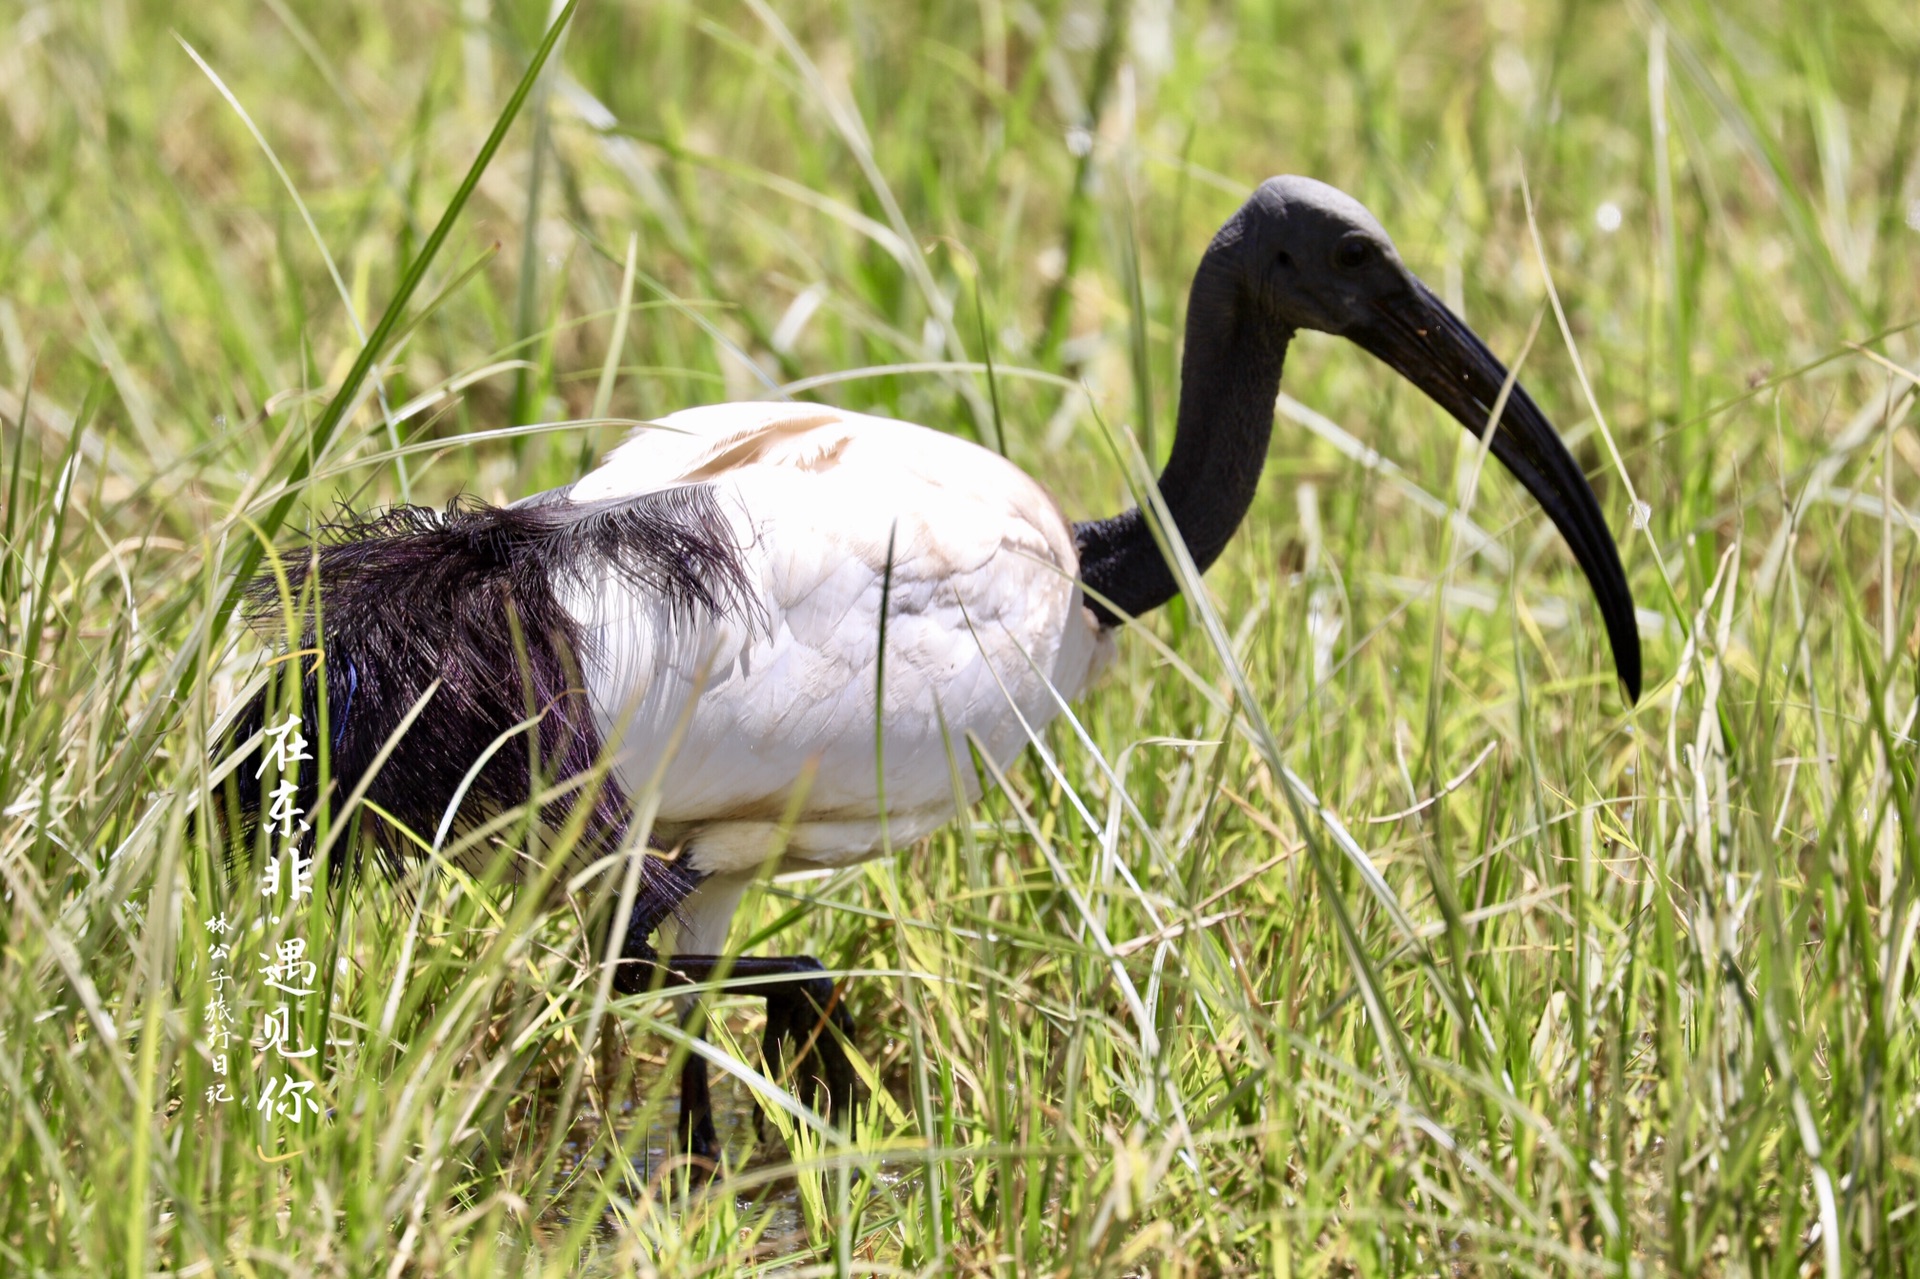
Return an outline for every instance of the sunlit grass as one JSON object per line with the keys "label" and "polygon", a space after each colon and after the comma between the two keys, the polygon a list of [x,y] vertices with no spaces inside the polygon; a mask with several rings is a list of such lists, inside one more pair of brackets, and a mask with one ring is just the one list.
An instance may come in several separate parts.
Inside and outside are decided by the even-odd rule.
{"label": "sunlit grass", "polygon": [[[584,3],[516,115],[509,108],[553,15],[548,4],[471,0],[428,6],[85,2],[0,9],[0,410],[6,558],[0,561],[0,1088],[0,1272],[333,1275],[972,1271],[1003,1273],[1899,1273],[1920,1242],[1916,1057],[1916,373],[1920,357],[1920,13],[1872,0],[1839,5],[821,5]],[[1595,478],[1641,606],[1648,693],[1625,708],[1582,580],[1551,527],[1442,414],[1343,342],[1296,342],[1260,504],[1205,588],[1125,638],[1116,667],[966,821],[885,861],[755,891],[734,935],[743,950],[814,954],[842,975],[873,1093],[855,1143],[818,1133],[760,1077],[758,1002],[720,998],[711,1036],[732,1163],[719,1189],[690,1192],[668,1140],[685,1037],[665,1001],[610,999],[596,912],[621,875],[552,905],[431,861],[397,884],[369,875],[270,925],[250,873],[207,845],[213,728],[270,653],[230,618],[233,577],[344,502],[510,498],[573,479],[636,420],[719,399],[795,394],[928,423],[1006,450],[1079,515],[1114,511],[1172,430],[1185,283],[1206,238],[1261,177],[1310,172],[1366,200],[1416,269],[1506,356],[1531,344],[1521,375]],[[208,919],[252,926],[229,998],[258,1020],[258,952],[293,929],[317,946],[330,989],[305,1008],[331,1115],[294,1129],[245,1104],[265,1060],[240,1060],[233,1103],[210,1104]]]}

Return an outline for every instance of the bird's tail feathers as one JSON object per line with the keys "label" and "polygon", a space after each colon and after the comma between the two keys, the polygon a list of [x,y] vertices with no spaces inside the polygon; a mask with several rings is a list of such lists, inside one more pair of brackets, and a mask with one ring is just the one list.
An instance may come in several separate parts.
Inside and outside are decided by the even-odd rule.
{"label": "bird's tail feathers", "polygon": [[[273,731],[297,714],[311,755],[325,754],[331,781],[322,795],[318,758],[288,774],[245,759],[232,772],[233,825],[245,848],[264,825],[283,830],[290,812],[313,824],[323,802],[330,814],[365,781],[374,843],[391,860],[415,846],[387,818],[430,842],[458,801],[453,829],[464,830],[528,802],[537,784],[579,777],[593,768],[603,747],[582,675],[589,642],[560,598],[569,585],[589,589],[613,576],[689,617],[750,613],[756,606],[734,531],[709,488],[689,485],[619,502],[577,503],[553,494],[504,508],[460,500],[441,510],[407,505],[326,525],[307,555],[290,555],[249,586],[247,616],[256,629],[293,638],[285,675],[267,680],[232,720],[219,749],[226,755],[259,736],[261,752],[276,751]],[[609,850],[624,836],[627,804],[609,776],[548,804],[541,819],[557,828],[585,795],[595,804],[582,840]]]}

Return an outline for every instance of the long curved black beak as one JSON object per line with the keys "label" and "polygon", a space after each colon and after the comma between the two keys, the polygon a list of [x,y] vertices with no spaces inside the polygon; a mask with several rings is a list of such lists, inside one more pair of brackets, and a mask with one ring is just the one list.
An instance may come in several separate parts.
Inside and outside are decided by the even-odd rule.
{"label": "long curved black beak", "polygon": [[[1508,395],[1490,449],[1531,494],[1562,533],[1593,588],[1608,633],[1617,671],[1631,703],[1641,690],[1641,656],[1633,601],[1610,530],[1586,478],[1538,407],[1516,381]],[[1509,373],[1483,342],[1424,285],[1412,278],[1409,293],[1377,305],[1373,321],[1349,330],[1347,336],[1414,384],[1477,436],[1484,434]]]}

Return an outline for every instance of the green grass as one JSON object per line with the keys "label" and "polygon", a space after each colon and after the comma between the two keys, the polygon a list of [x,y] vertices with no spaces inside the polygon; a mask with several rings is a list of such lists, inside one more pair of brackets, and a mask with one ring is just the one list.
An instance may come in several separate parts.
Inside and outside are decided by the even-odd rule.
{"label": "green grass", "polygon": [[[82,0],[0,9],[0,405],[5,556],[0,565],[0,1273],[395,1276],[786,1272],[1895,1275],[1920,1255],[1920,832],[1914,776],[1920,303],[1920,12],[1907,3],[1449,3],[711,4],[586,0],[516,119],[507,110],[544,33],[548,4]],[[753,1155],[747,1084],[726,1079],[732,1178],[691,1194],[665,1158],[681,1037],[669,1004],[607,999],[587,892],[567,909],[449,872],[360,884],[274,926],[204,838],[212,727],[271,652],[229,616],[234,575],[345,502],[511,497],[572,479],[639,417],[786,388],[1003,446],[1081,515],[1126,503],[1125,427],[1151,457],[1169,440],[1186,279],[1210,232],[1272,172],[1320,175],[1367,201],[1415,267],[1508,357],[1535,335],[1522,376],[1595,477],[1642,607],[1649,691],[1625,709],[1582,580],[1549,525],[1440,413],[1345,343],[1298,341],[1259,505],[1206,589],[1125,639],[1116,669],[964,825],[833,878],[770,883],[743,910],[736,944],[817,955],[844,975],[876,1095],[852,1146],[792,1123]],[[325,953],[303,1028],[332,1117],[299,1128],[207,1102],[208,919],[223,912],[248,927],[232,999],[258,1020],[260,951],[292,928]],[[726,997],[713,1046],[757,1071],[758,1005]],[[505,138],[463,203],[460,183],[501,123]],[[235,1066],[249,1098],[265,1061]]]}

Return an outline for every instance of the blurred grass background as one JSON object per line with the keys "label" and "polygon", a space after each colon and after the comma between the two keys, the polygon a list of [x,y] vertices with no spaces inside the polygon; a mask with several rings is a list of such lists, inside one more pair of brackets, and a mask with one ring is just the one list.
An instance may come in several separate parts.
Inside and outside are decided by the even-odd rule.
{"label": "blurred grass background", "polygon": [[[375,1275],[662,1273],[1896,1274],[1920,1254],[1914,762],[1920,261],[1920,12],[1908,3],[1239,3],[583,3],[441,244],[431,237],[556,16],[541,2],[0,4],[0,422],[4,427],[0,648],[0,1268],[11,1274]],[[1353,348],[1311,335],[1295,343],[1261,502],[1195,608],[1177,604],[1126,640],[1117,669],[969,821],[889,860],[759,892],[734,937],[756,950],[816,953],[844,974],[876,1098],[851,1146],[775,1119],[756,1152],[745,1082],[727,1080],[732,1177],[692,1190],[670,1160],[674,1011],[656,999],[605,1003],[586,916],[443,873],[361,885],[277,926],[201,835],[211,726],[269,653],[222,609],[234,571],[345,503],[504,499],[573,479],[636,420],[715,400],[792,394],[916,420],[1003,448],[1083,516],[1128,502],[1110,432],[1166,449],[1187,278],[1210,233],[1262,177],[1318,175],[1366,201],[1416,269],[1509,359],[1585,462],[1615,526],[1642,611],[1649,692],[1627,709],[1572,559],[1507,476],[1482,479],[1461,431]],[[298,925],[332,983],[302,1029],[332,1114],[294,1130],[245,1104],[267,1062],[241,1060],[232,1104],[209,1104],[207,919],[226,914],[246,927],[233,1002],[258,1020],[257,952]],[[758,1003],[726,999],[715,1046],[757,1069]],[[390,313],[398,337],[360,377],[362,343]]]}

